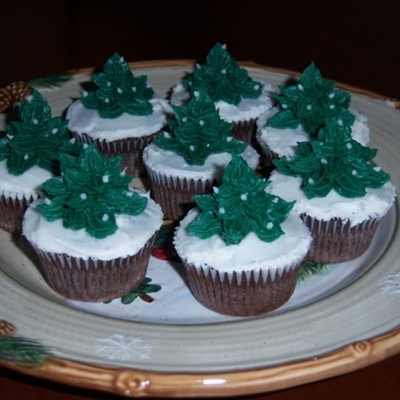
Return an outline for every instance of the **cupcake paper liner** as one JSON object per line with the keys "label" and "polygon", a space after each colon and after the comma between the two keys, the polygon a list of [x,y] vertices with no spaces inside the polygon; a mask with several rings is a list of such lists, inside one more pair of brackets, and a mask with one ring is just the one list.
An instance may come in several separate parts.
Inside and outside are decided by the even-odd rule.
{"label": "cupcake paper liner", "polygon": [[251,144],[249,145],[254,145],[255,143],[255,135],[257,127],[255,118],[251,120],[247,121],[242,121],[236,122],[234,126],[232,131],[232,135],[239,140]]}
{"label": "cupcake paper liner", "polygon": [[152,247],[156,234],[154,234],[146,243],[144,247],[137,253],[131,256],[106,261],[90,258],[86,260],[68,255],[48,252],[35,248],[37,254],[39,258],[44,276],[49,286],[56,292],[69,299],[87,302],[97,302],[110,300],[124,296],[139,286],[145,278],[147,270]]}
{"label": "cupcake paper liner", "polygon": [[94,143],[102,154],[104,156],[109,157],[113,157],[122,155],[124,157],[121,165],[121,169],[126,169],[126,174],[135,177],[141,177],[146,176],[146,170],[142,158],[142,150],[157,136],[163,131],[159,130],[160,131],[147,136],[135,137],[112,141],[94,139],[85,133],[79,134],[72,132],[73,137],[77,140],[83,143],[90,144]]}
{"label": "cupcake paper liner", "polygon": [[211,310],[225,315],[246,317],[260,315],[275,310],[287,302],[294,292],[299,272],[301,267],[301,263],[296,263],[280,272],[274,273],[270,271],[253,271],[238,273],[234,272],[232,273],[220,272],[210,267],[204,268],[197,268],[192,264],[183,261],[188,279],[190,289],[197,300],[204,306]]}
{"label": "cupcake paper liner", "polygon": [[260,139],[258,135],[256,135],[256,139],[258,146],[256,147],[260,150],[261,156],[261,161],[264,167],[268,168],[272,166],[272,161],[279,158],[278,154],[272,151],[268,145]]}
{"label": "cupcake paper liner", "polygon": [[199,195],[213,192],[212,191],[212,187],[216,185],[216,181],[204,180],[198,180],[182,178],[176,178],[156,173],[148,169],[148,174],[150,178],[150,190],[152,198],[161,206],[164,214],[164,218],[177,221],[184,217],[189,210],[195,206],[194,195]]}
{"label": "cupcake paper liner", "polygon": [[0,199],[0,228],[8,232],[13,233],[18,233],[18,234],[22,232],[22,222],[24,214],[29,204],[35,200],[31,195],[29,198],[23,197],[20,199],[17,197],[9,197],[1,194]]}
{"label": "cupcake paper liner", "polygon": [[318,220],[307,215],[302,215],[301,217],[305,223],[310,229],[313,239],[310,249],[306,257],[307,261],[323,263],[339,263],[352,260],[359,257],[364,254],[369,247],[379,225],[381,219],[372,218],[361,223],[351,227],[349,221],[345,221],[336,218],[328,221],[324,221]]}

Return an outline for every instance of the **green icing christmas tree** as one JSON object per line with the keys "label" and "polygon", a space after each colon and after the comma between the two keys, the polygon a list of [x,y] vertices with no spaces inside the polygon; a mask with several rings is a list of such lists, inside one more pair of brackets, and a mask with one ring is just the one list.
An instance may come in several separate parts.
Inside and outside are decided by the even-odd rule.
{"label": "green icing christmas tree", "polygon": [[219,188],[214,188],[214,193],[207,195],[199,195],[194,197],[200,212],[199,216],[188,226],[188,232],[203,239],[218,235],[229,245],[236,245],[252,231],[261,239],[266,242],[272,242],[284,234],[280,226],[287,217],[295,202],[287,202],[276,196],[266,193],[265,189],[270,182],[260,177],[250,168],[242,157],[233,155],[232,160],[228,165],[222,178],[222,183]]}

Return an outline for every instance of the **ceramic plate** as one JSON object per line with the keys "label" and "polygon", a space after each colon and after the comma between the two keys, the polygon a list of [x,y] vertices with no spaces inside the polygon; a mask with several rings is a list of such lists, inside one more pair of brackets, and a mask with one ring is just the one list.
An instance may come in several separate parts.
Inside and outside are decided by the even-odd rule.
{"label": "ceramic plate", "polygon": [[[24,373],[74,385],[135,397],[143,396],[154,397],[227,396],[266,392],[322,379],[351,371],[373,363],[400,351],[400,234],[398,224],[399,206],[397,201],[381,224],[369,250],[359,259],[343,264],[304,269],[292,298],[281,308],[264,316],[244,319],[222,316],[200,306],[190,294],[180,265],[161,238],[151,257],[147,282],[142,291],[135,299],[115,300],[110,303],[88,304],[66,300],[53,292],[43,280],[32,252],[20,237],[0,231],[0,364]],[[352,107],[367,115],[371,129],[370,147],[379,149],[374,161],[390,174],[395,185],[400,186],[400,164],[398,159],[400,115],[395,102],[364,90],[337,84],[352,93]],[[54,116],[62,114],[90,78],[91,69],[86,69],[31,82],[48,98]],[[191,60],[131,63],[135,75],[147,75],[150,83],[159,95],[166,96],[170,89],[194,65]],[[246,63],[249,73],[254,79],[266,81],[276,86],[299,74]],[[133,184],[146,188],[146,183],[135,180]]]}

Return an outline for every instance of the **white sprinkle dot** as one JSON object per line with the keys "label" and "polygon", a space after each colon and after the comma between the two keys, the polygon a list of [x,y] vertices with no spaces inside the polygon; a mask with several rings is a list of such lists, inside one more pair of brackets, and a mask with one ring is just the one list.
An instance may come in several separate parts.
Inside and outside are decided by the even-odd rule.
{"label": "white sprinkle dot", "polygon": [[82,97],[86,97],[88,94],[88,92],[87,91],[83,91],[82,93]]}
{"label": "white sprinkle dot", "polygon": [[193,151],[195,150],[195,146],[194,145],[190,145],[189,148],[192,152]]}
{"label": "white sprinkle dot", "polygon": [[335,96],[335,92],[334,94],[333,92],[329,94],[329,98],[331,99]]}
{"label": "white sprinkle dot", "polygon": [[38,120],[36,119],[34,119],[33,122],[35,125],[38,124]]}
{"label": "white sprinkle dot", "polygon": [[255,90],[258,90],[260,87],[259,83],[258,85],[257,83],[254,87]]}
{"label": "white sprinkle dot", "polygon": [[204,126],[205,122],[202,120],[200,120],[199,123],[200,126]]}
{"label": "white sprinkle dot", "polygon": [[109,103],[110,100],[107,98],[105,98],[104,102],[107,103]]}
{"label": "white sprinkle dot", "polygon": [[268,228],[266,229],[272,229],[273,227],[273,223],[272,222],[268,222],[266,227]]}
{"label": "white sprinkle dot", "polygon": [[105,222],[109,220],[109,215],[108,214],[104,214],[102,217],[102,221]]}
{"label": "white sprinkle dot", "polygon": [[357,171],[356,170],[352,170],[351,174],[354,176],[357,175]]}
{"label": "white sprinkle dot", "polygon": [[233,137],[232,136],[228,136],[226,139],[228,143],[229,142],[233,140]]}
{"label": "white sprinkle dot", "polygon": [[223,74],[226,74],[226,69],[224,69],[220,72]]}
{"label": "white sprinkle dot", "polygon": [[326,159],[322,158],[321,161],[322,164],[328,164],[328,161]]}
{"label": "white sprinkle dot", "polygon": [[29,155],[27,154],[24,155],[24,160],[28,160],[29,159]]}
{"label": "white sprinkle dot", "polygon": [[242,201],[246,201],[247,199],[247,193],[245,194],[241,194],[240,198]]}
{"label": "white sprinkle dot", "polygon": [[338,123],[341,127],[343,124],[343,120],[342,119],[338,119]]}
{"label": "white sprinkle dot", "polygon": [[378,172],[381,171],[382,168],[379,166],[377,166],[373,168],[374,170]]}
{"label": "white sprinkle dot", "polygon": [[306,108],[307,110],[311,110],[312,109],[312,105],[307,105]]}
{"label": "white sprinkle dot", "polygon": [[281,106],[283,109],[287,109],[288,107],[288,105],[286,104],[282,104],[282,106]]}
{"label": "white sprinkle dot", "polygon": [[345,146],[349,149],[352,149],[352,145],[353,144],[349,143]]}
{"label": "white sprinkle dot", "polygon": [[213,187],[213,189],[214,193],[218,194],[219,190],[219,188],[217,187]]}
{"label": "white sprinkle dot", "polygon": [[329,106],[330,109],[334,109],[335,108],[335,104],[334,106],[333,104]]}
{"label": "white sprinkle dot", "polygon": [[304,90],[304,88],[302,84],[298,84],[298,89],[302,91]]}
{"label": "white sprinkle dot", "polygon": [[81,193],[80,195],[80,199],[83,200],[87,199],[87,197],[86,193]]}
{"label": "white sprinkle dot", "polygon": [[225,214],[225,210],[222,206],[221,208],[218,209],[220,210],[218,210],[220,214]]}
{"label": "white sprinkle dot", "polygon": [[308,181],[309,184],[313,185],[314,184],[314,180],[311,178],[309,178]]}
{"label": "white sprinkle dot", "polygon": [[193,93],[195,97],[198,97],[200,94],[200,92],[198,91],[194,91]]}
{"label": "white sprinkle dot", "polygon": [[137,88],[134,86],[132,86],[132,91],[135,92],[136,92]]}
{"label": "white sprinkle dot", "polygon": [[108,183],[109,181],[109,176],[108,175],[104,175],[102,178],[103,183]]}
{"label": "white sprinkle dot", "polygon": [[182,118],[183,123],[184,122],[187,122],[189,120],[187,119],[189,118],[186,117]]}
{"label": "white sprinkle dot", "polygon": [[164,132],[164,137],[166,138],[170,138],[171,137],[169,133],[168,132]]}
{"label": "white sprinkle dot", "polygon": [[111,82],[109,80],[107,83],[108,88],[109,87],[111,86]]}
{"label": "white sprinkle dot", "polygon": [[122,93],[123,93],[122,89],[121,88],[117,88],[117,92],[121,94]]}
{"label": "white sprinkle dot", "polygon": [[58,128],[54,128],[51,132],[54,134],[58,132]]}
{"label": "white sprinkle dot", "polygon": [[278,203],[279,199],[278,197],[275,197],[272,202],[276,204]]}

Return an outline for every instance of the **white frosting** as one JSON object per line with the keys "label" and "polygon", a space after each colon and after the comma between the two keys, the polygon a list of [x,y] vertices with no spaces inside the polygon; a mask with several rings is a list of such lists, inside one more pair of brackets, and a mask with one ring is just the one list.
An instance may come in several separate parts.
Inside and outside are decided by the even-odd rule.
{"label": "white frosting", "polygon": [[[279,157],[290,157],[296,154],[297,150],[297,142],[310,141],[310,135],[306,133],[302,127],[300,126],[294,129],[282,129],[264,126],[270,117],[278,112],[278,108],[276,107],[264,114],[258,121],[258,129],[256,136],[261,145],[265,145]],[[355,115],[355,120],[352,126],[352,130],[351,134],[353,139],[365,146],[369,142],[370,134],[370,129],[367,118],[366,116],[354,109],[350,109],[351,113]]]}
{"label": "white frosting", "polygon": [[[162,149],[153,142],[146,146],[143,151],[143,160],[145,165],[149,172],[160,174],[176,178],[199,179],[204,181],[208,180],[219,179],[222,175],[227,165],[231,160],[231,154],[227,152],[209,155],[203,165],[189,165],[182,156],[174,152]],[[259,162],[259,155],[255,149],[248,145],[242,155],[252,169],[256,169]]]}
{"label": "white frosting", "polygon": [[308,200],[300,186],[303,178],[285,175],[274,169],[269,178],[270,184],[267,186],[266,191],[282,198],[287,201],[297,200],[293,209],[299,214],[306,214],[316,219],[326,221],[336,217],[341,219],[350,221],[351,227],[371,218],[381,218],[385,215],[392,205],[396,196],[396,187],[390,182],[377,189],[367,188],[366,196],[354,198],[346,198],[339,195],[334,189],[324,198],[316,197]]}
{"label": "white frosting", "polygon": [[103,239],[97,239],[89,235],[84,229],[76,230],[68,229],[63,227],[62,218],[52,222],[48,222],[36,208],[37,202],[32,203],[25,214],[23,222],[23,233],[31,244],[40,249],[47,252],[66,254],[87,260],[90,257],[101,260],[109,260],[121,257],[123,258],[138,253],[145,244],[161,226],[163,222],[163,214],[160,207],[157,203],[150,199],[148,194],[142,194],[149,198],[147,206],[144,212],[138,216],[120,215],[116,215],[116,222],[118,226],[118,230],[113,234]]}
{"label": "white frosting", "polygon": [[[274,101],[271,95],[273,88],[269,83],[259,82],[264,85],[262,93],[257,99],[243,98],[238,105],[233,105],[223,101],[218,101],[214,103],[219,112],[221,118],[226,121],[231,122],[247,121],[259,118],[262,115],[273,107]],[[170,103],[172,104],[181,106],[187,104],[189,98],[189,94],[182,83],[179,83],[172,88]]]}
{"label": "white frosting", "polygon": [[0,193],[6,197],[17,198],[20,200],[24,197],[28,199],[31,195],[34,199],[38,198],[42,183],[55,176],[52,173],[35,165],[31,168],[22,174],[17,176],[9,173],[7,166],[7,161],[5,160],[0,161]]}
{"label": "white frosting", "polygon": [[311,243],[311,233],[296,213],[291,212],[286,220],[280,226],[285,233],[276,240],[270,243],[261,240],[251,231],[238,245],[227,245],[217,234],[207,239],[201,239],[196,236],[189,235],[186,228],[190,222],[194,220],[198,214],[198,209],[194,207],[181,222],[175,233],[174,244],[179,256],[197,267],[212,267],[222,272],[236,272],[268,269],[274,271],[281,271],[298,263],[305,257]]}
{"label": "white frosting", "polygon": [[86,108],[80,99],[73,102],[67,110],[66,119],[69,120],[68,125],[69,130],[78,134],[85,133],[94,139],[104,140],[109,142],[126,138],[147,136],[157,132],[161,129],[166,126],[168,114],[172,114],[172,109],[167,101],[161,98],[155,98],[150,101],[153,107],[153,114],[146,116],[137,116],[129,114],[125,112],[120,116],[116,118],[102,118],[97,110]]}

